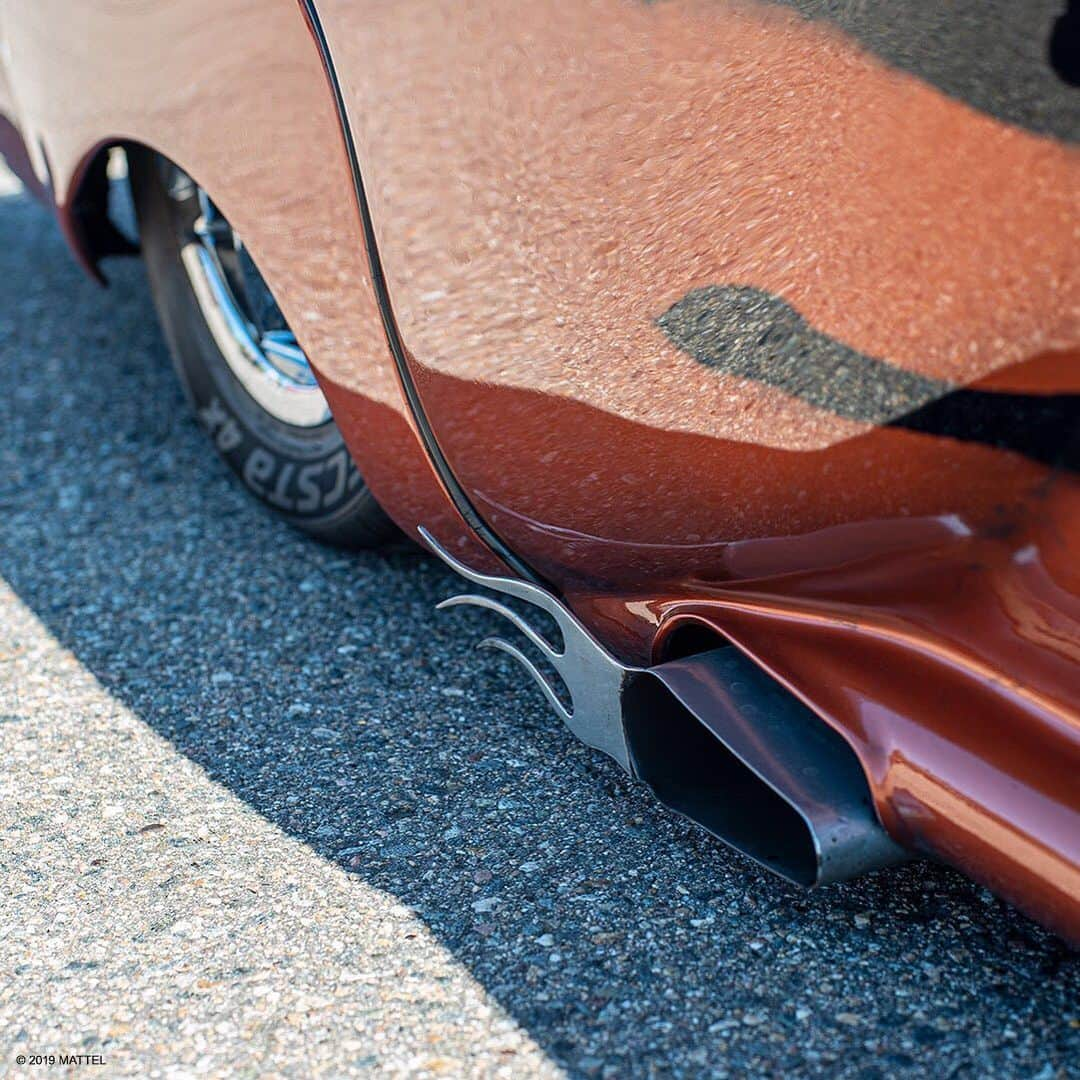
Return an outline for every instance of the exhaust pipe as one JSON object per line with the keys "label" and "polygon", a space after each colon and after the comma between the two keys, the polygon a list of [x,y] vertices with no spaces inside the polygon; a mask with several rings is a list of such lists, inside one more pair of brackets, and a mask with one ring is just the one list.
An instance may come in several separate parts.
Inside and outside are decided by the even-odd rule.
{"label": "exhaust pipe", "polygon": [[497,637],[479,643],[512,655],[538,684],[554,711],[583,742],[606,753],[651,788],[660,802],[784,878],[807,887],[844,879],[903,860],[907,853],[889,838],[877,820],[865,774],[850,745],[803,703],[734,647],[727,646],[648,668],[630,667],[613,658],[558,599],[531,582],[480,574],[453,557],[422,527],[421,538],[445,563],[469,581],[540,607],[556,621],[564,641],[558,650],[514,610],[486,594],[464,594],[441,602],[439,609],[471,604],[494,611],[512,623],[558,673],[569,693],[572,707],[567,708],[549,679],[517,646]]}
{"label": "exhaust pipe", "polygon": [[659,801],[780,876],[807,888],[844,879],[903,860],[907,853],[887,836],[877,819],[863,769],[849,744],[805,705],[740,652],[730,645],[647,669],[628,688],[623,701],[623,719],[633,770],[654,792]]}

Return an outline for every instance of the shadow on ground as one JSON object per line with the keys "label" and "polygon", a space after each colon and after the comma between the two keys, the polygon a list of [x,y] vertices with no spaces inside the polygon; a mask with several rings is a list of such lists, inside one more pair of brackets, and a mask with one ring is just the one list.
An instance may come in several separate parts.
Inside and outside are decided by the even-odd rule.
{"label": "shadow on ground", "polygon": [[73,264],[48,216],[21,195],[0,201],[0,572],[49,629],[117,698],[261,814],[320,853],[416,909],[444,944],[553,1059],[578,1075],[692,1075],[715,1073],[1053,1077],[1076,1064],[1079,969],[1062,944],[951,871],[921,863],[808,895],[779,883],[661,810],[612,766],[573,742],[509,665],[468,651],[487,623],[481,614],[436,616],[432,605],[457,584],[439,564],[418,554],[344,556],[308,541],[264,513],[234,484],[188,416],[159,337],[139,263],[113,263],[111,291],[101,293]]}

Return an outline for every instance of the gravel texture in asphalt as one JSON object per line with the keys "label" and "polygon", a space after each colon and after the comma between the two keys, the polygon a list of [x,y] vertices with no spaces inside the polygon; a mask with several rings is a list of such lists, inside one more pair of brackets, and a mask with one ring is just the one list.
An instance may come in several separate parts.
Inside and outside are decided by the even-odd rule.
{"label": "gravel texture in asphalt", "polygon": [[254,505],[218,461],[188,414],[167,360],[138,262],[111,263],[112,289],[103,293],[78,271],[45,212],[14,191],[0,200],[0,613],[0,1074],[18,1074],[17,1054],[74,1052],[103,1055],[102,1075],[424,1075],[1026,1077],[1080,1076],[1080,964],[1062,943],[953,871],[920,862],[808,895],[777,881],[654,805],[643,789],[566,734],[510,661],[469,649],[499,619],[479,611],[437,616],[432,607],[459,584],[440,564],[417,553],[345,555],[310,542]]}

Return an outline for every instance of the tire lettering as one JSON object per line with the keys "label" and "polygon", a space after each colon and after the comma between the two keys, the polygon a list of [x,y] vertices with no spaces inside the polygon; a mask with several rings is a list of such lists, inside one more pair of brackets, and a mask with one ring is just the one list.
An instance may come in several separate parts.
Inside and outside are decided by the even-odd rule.
{"label": "tire lettering", "polygon": [[229,419],[229,415],[218,398],[214,396],[208,404],[200,408],[198,412],[199,419],[209,433],[216,434],[217,430]]}
{"label": "tire lettering", "polygon": [[264,484],[269,482],[274,475],[275,467],[275,459],[270,453],[260,447],[255,447],[245,462],[243,470],[243,478],[246,484],[261,497],[266,497]]}
{"label": "tire lettering", "polygon": [[243,441],[243,433],[235,420],[225,409],[219,399],[215,397],[198,411],[198,418],[212,438],[219,452],[225,454],[237,448]]}
{"label": "tire lettering", "polygon": [[222,453],[227,453],[237,448],[243,441],[243,435],[236,421],[230,417],[222,427],[216,437],[216,443],[218,450]]}
{"label": "tire lettering", "polygon": [[[308,514],[336,507],[345,496],[362,486],[362,478],[346,449],[342,447],[326,460],[305,465],[299,469],[295,463],[281,461],[262,446],[254,446],[246,457],[241,470],[243,481],[255,494],[286,512]],[[221,453],[227,454],[241,446],[245,440],[243,429],[218,397],[214,397],[198,410],[198,418]]]}
{"label": "tire lettering", "polygon": [[323,499],[323,506],[331,505],[335,503],[345,494],[348,477],[348,458],[345,450],[341,449],[332,456],[326,463],[327,467],[334,467],[337,472],[336,479],[332,488]]}
{"label": "tire lettering", "polygon": [[294,509],[294,500],[288,496],[288,491],[295,469],[294,463],[285,463],[277,477],[273,490],[268,493],[267,497],[268,501],[282,509],[289,511]]}
{"label": "tire lettering", "polygon": [[319,463],[306,466],[300,470],[297,480],[297,486],[301,495],[296,504],[296,511],[300,513],[311,513],[319,508],[322,496],[317,480],[323,471],[323,463]]}

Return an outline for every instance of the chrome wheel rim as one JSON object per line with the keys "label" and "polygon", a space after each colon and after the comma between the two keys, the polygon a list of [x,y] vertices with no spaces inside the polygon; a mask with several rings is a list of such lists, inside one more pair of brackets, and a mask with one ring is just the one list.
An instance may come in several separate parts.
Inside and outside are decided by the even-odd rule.
{"label": "chrome wheel rim", "polygon": [[183,202],[195,194],[199,212],[181,249],[182,260],[197,302],[215,342],[231,372],[257,404],[277,420],[296,427],[313,428],[332,419],[329,408],[308,361],[237,233],[201,188],[184,176],[183,182],[170,185],[173,198]]}

